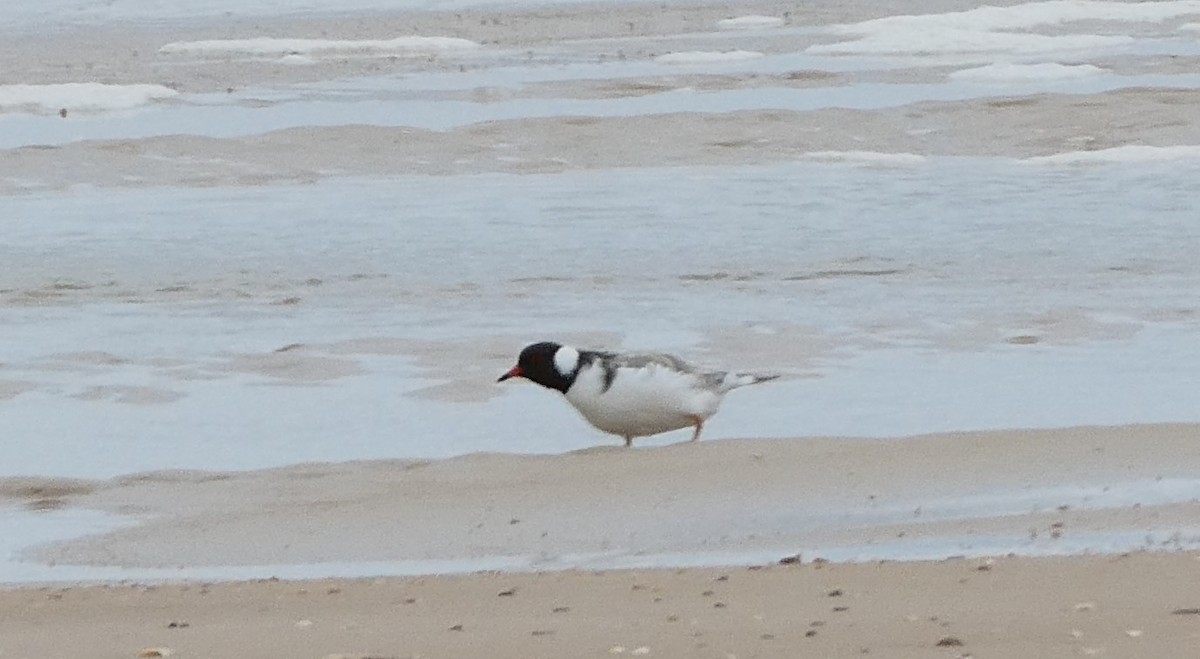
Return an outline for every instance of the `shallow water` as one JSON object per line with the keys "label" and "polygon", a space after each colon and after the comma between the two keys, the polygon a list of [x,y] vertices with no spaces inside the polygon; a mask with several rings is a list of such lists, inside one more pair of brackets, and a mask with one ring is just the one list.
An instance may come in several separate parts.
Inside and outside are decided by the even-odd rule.
{"label": "shallow water", "polygon": [[[860,82],[800,89],[767,85],[744,89],[699,90],[686,86],[649,94],[615,95],[611,98],[575,98],[568,95],[519,96],[523,85],[540,80],[579,82],[594,67],[584,66],[580,72],[556,67],[485,68],[487,75],[441,74],[341,81],[334,85],[315,85],[276,89],[254,88],[231,94],[190,94],[166,103],[132,110],[75,116],[66,121],[56,115],[0,115],[0,149],[34,145],[47,147],[88,140],[134,139],[183,134],[220,138],[244,137],[297,127],[355,125],[398,126],[445,131],[491,121],[557,117],[636,117],[688,112],[720,114],[754,110],[807,111],[835,108],[873,110],[933,101],[948,102],[1049,93],[1093,94],[1133,88],[1200,89],[1200,74],[1158,74],[1116,75],[1109,72],[1076,78],[1043,80],[1007,80],[1000,84],[949,79],[916,83]],[[617,79],[643,70],[649,76],[696,73],[721,74],[726,65],[706,65],[702,68],[646,64],[598,66],[595,74]],[[794,63],[805,63],[835,71],[847,64],[824,63],[832,58],[790,57],[751,61],[757,65],[730,67],[730,72],[762,75]],[[462,90],[446,98],[436,91],[446,86]],[[1192,47],[1188,55],[1200,55],[1200,43]],[[857,65],[877,67],[878,61]],[[488,84],[483,81],[494,75],[499,76]],[[477,92],[482,98],[467,98]]]}
{"label": "shallow water", "polygon": [[[347,180],[241,189],[88,191],[8,198],[10,242],[0,252],[11,274],[1,314],[11,340],[1,378],[29,389],[0,404],[10,443],[0,473],[100,477],[159,468],[249,469],[314,460],[445,457],[476,451],[558,452],[609,441],[580,422],[560,400],[532,387],[491,385],[524,342],[579,332],[611,332],[625,348],[676,350],[711,365],[778,370],[796,378],[734,394],[706,431],[706,437],[837,434],[889,436],[944,430],[1200,420],[1200,394],[1189,374],[1197,372],[1200,271],[1193,249],[1200,241],[1200,162],[1049,167],[997,159],[934,159],[904,168],[794,162],[767,166],[617,170],[546,175]],[[421,347],[410,344],[358,349],[338,343],[372,337],[449,345],[440,365],[420,362]],[[531,414],[545,415],[537,435],[502,420]],[[260,362],[291,344],[306,344],[288,365]]]}

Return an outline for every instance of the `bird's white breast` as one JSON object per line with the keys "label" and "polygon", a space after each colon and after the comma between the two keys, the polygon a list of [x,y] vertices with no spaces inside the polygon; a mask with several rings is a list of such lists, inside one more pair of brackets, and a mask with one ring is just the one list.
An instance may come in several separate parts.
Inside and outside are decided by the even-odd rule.
{"label": "bird's white breast", "polygon": [[696,376],[654,363],[643,366],[618,368],[609,388],[605,389],[605,369],[596,363],[581,369],[574,383],[564,396],[593,425],[603,431],[621,436],[640,437],[692,426],[696,417],[706,419],[716,412],[722,397],[721,393],[708,388],[698,387]]}

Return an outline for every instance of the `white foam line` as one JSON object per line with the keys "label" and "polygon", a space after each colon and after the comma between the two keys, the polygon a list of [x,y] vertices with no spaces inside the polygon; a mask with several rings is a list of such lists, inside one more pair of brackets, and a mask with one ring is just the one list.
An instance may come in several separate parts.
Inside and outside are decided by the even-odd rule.
{"label": "white foam line", "polygon": [[837,54],[934,54],[950,52],[1040,52],[1121,46],[1135,41],[1131,36],[1090,34],[1048,35],[1018,32],[1041,26],[1054,26],[1080,21],[1160,22],[1177,17],[1200,13],[1200,0],[1183,0],[1133,3],[1084,0],[1052,0],[1047,2],[1033,2],[1007,7],[986,6],[966,11],[937,14],[891,16],[857,23],[831,26],[827,29],[832,34],[859,37],[855,40],[811,46],[807,52]]}
{"label": "white foam line", "polygon": [[1102,150],[1067,152],[1046,156],[1027,158],[1024,162],[1035,164],[1064,165],[1133,162],[1133,163],[1193,159],[1200,159],[1200,145],[1182,145],[1162,147],[1139,145],[1125,145]]}
{"label": "white foam line", "polygon": [[150,103],[154,100],[173,97],[179,93],[174,90],[160,85],[146,84],[118,85],[95,83],[66,83],[62,84],[31,85],[27,84],[0,85],[0,110],[8,109],[33,108],[52,111],[63,109],[92,111],[129,109]]}
{"label": "white foam line", "polygon": [[666,64],[696,64],[745,60],[763,57],[763,53],[755,51],[735,50],[733,51],[686,51],[669,53],[655,57],[654,62]]}
{"label": "white foam line", "polygon": [[782,26],[785,22],[783,18],[770,16],[756,15],[746,15],[737,17],[720,20],[716,23],[720,29],[739,30],[768,28]]}
{"label": "white foam line", "polygon": [[169,43],[160,48],[160,52],[168,54],[177,53],[222,54],[231,53],[258,55],[306,55],[340,53],[414,53],[425,54],[476,49],[481,45],[471,40],[449,37],[406,36],[387,40],[336,40],[262,37],[247,39],[194,41]]}
{"label": "white foam line", "polygon": [[1029,33],[1014,33],[948,28],[926,28],[909,32],[891,31],[868,35],[858,40],[811,46],[805,51],[812,54],[859,54],[880,55],[893,54],[938,55],[950,53],[976,53],[997,52],[1030,53],[1073,51],[1108,48],[1128,45],[1135,41],[1132,37],[1121,35],[1110,36],[1085,34],[1051,36]]}
{"label": "white foam line", "polygon": [[830,162],[843,162],[856,164],[886,166],[909,166],[918,165],[926,162],[926,158],[920,155],[907,153],[889,153],[866,151],[819,151],[803,153],[803,158],[807,160]]}
{"label": "white foam line", "polygon": [[1193,14],[1200,14],[1200,0],[1182,0],[1147,2],[1116,2],[1092,0],[1051,0],[1044,2],[1032,2],[1005,7],[985,6],[965,11],[936,14],[891,16],[857,23],[832,26],[831,31],[846,34],[871,34],[883,29],[919,28],[932,25],[971,30],[998,30],[1027,29],[1040,26],[1050,26],[1079,21],[1158,22]]}
{"label": "white foam line", "polygon": [[1049,81],[1082,78],[1107,73],[1108,70],[1088,64],[1078,65],[1067,65],[1051,62],[1032,64],[1019,64],[1007,62],[999,62],[988,65],[956,71],[948,75],[949,79],[980,82],[999,83],[1015,81]]}

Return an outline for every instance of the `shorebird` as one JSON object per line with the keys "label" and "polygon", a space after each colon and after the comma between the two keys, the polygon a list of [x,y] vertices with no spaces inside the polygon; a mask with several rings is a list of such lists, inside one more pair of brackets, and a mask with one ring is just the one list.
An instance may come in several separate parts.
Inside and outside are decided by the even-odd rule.
{"label": "shorebird", "polygon": [[658,353],[620,353],[578,349],[552,341],[530,344],[521,351],[516,365],[496,381],[502,382],[511,378],[521,377],[562,393],[568,402],[596,429],[625,438],[625,446],[631,446],[633,439],[690,427],[694,428],[691,442],[699,439],[705,421],[715,414],[725,394],[734,389],[775,379],[780,376],[757,374],[701,370],[673,355]]}

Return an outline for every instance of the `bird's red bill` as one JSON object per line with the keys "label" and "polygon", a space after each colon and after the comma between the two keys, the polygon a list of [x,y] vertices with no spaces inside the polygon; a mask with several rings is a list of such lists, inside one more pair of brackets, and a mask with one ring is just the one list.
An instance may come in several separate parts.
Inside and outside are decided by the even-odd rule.
{"label": "bird's red bill", "polygon": [[522,377],[523,373],[521,368],[519,365],[515,366],[497,380],[497,382],[502,382],[508,379],[515,377]]}

